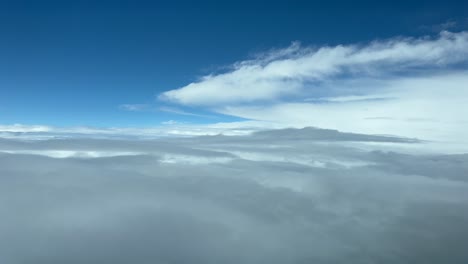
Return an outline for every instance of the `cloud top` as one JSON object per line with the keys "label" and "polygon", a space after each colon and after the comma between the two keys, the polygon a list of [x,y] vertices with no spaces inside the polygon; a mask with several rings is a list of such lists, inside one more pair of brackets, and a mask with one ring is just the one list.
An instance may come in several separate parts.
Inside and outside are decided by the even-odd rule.
{"label": "cloud top", "polygon": [[275,264],[320,263],[368,263],[377,260],[381,263],[466,263],[468,203],[467,155],[450,155],[412,151],[411,147],[423,144],[390,137],[381,137],[307,128],[300,130],[289,129],[260,132],[244,136],[210,136],[186,138],[161,138],[157,140],[86,139],[74,138],[33,141],[0,139],[0,262],[9,264],[32,263],[38,264],[61,263],[270,263]]}

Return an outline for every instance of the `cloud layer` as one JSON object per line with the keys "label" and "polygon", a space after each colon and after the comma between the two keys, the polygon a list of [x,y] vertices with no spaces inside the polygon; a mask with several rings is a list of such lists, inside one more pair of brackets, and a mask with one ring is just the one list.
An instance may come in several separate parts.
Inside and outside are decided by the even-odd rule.
{"label": "cloud layer", "polygon": [[[414,139],[346,133],[330,130],[307,128],[266,131],[243,136],[209,136],[186,138],[162,138],[158,140],[89,139],[75,138],[27,141],[29,140],[0,139],[0,257],[0,262],[9,264],[40,263],[328,263],[439,263],[467,263],[468,189],[468,156],[413,152],[411,148],[425,143]],[[66,152],[71,155],[55,156],[57,152]]]}

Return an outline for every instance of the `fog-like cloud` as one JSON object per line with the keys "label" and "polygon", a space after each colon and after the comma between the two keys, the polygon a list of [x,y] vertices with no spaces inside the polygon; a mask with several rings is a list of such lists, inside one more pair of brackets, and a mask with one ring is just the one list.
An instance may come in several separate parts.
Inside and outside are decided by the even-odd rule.
{"label": "fog-like cloud", "polygon": [[[343,263],[466,263],[468,240],[468,177],[468,156],[426,152],[424,146],[427,142],[409,138],[360,134],[310,128],[264,131],[242,136],[214,136],[149,139],[107,139],[67,138],[42,140],[0,139],[0,262],[10,264],[75,263]],[[54,151],[68,153],[73,155],[53,156]]]}

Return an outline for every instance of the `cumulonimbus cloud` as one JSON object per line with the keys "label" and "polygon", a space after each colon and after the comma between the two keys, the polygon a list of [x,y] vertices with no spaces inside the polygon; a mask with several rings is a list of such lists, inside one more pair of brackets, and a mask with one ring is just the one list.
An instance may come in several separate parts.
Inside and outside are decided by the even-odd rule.
{"label": "cumulonimbus cloud", "polygon": [[178,104],[202,107],[224,114],[254,120],[273,122],[295,127],[311,126],[358,133],[375,134],[391,134],[440,141],[451,139],[458,144],[468,141],[467,133],[463,132],[468,130],[468,84],[466,66],[468,62],[468,32],[454,33],[443,31],[436,37],[410,38],[395,38],[362,44],[315,48],[302,47],[296,43],[285,49],[275,50],[251,60],[236,63],[231,71],[207,76],[184,87],[162,93],[159,98]]}
{"label": "cumulonimbus cloud", "polygon": [[274,100],[284,96],[303,95],[305,89],[318,86],[315,82],[322,83],[336,77],[351,79],[356,79],[365,77],[380,78],[384,75],[419,68],[439,69],[462,62],[466,62],[468,58],[468,32],[453,33],[444,31],[436,38],[398,38],[381,41],[375,41],[365,45],[341,45],[332,47],[310,48],[302,47],[296,43],[285,49],[275,50],[256,59],[240,62],[234,65],[231,71],[224,73],[205,76],[200,80],[180,88],[162,93],[158,98],[182,104],[191,105],[214,106],[224,104],[232,104]]}

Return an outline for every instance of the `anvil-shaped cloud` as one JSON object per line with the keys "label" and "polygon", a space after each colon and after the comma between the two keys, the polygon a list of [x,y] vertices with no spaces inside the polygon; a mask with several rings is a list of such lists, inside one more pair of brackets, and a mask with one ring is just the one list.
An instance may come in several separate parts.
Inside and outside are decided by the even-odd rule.
{"label": "anvil-shaped cloud", "polygon": [[302,47],[296,43],[285,49],[273,50],[254,59],[235,63],[230,71],[206,76],[184,87],[162,93],[159,98],[173,103],[207,108],[217,112],[249,119],[274,122],[296,127],[313,126],[360,133],[391,134],[435,140],[457,139],[468,143],[468,72],[466,68],[468,64],[468,32],[451,33],[442,31],[438,37],[410,38],[398,38],[376,41],[366,44],[346,45],[316,48]]}

